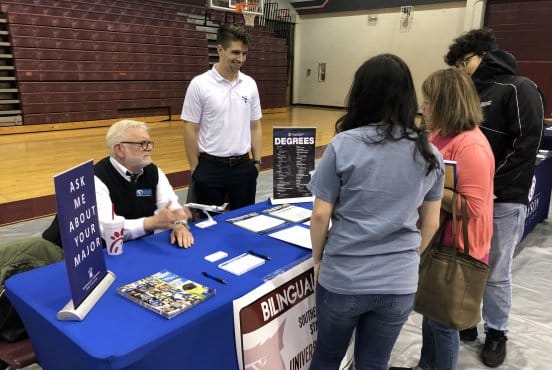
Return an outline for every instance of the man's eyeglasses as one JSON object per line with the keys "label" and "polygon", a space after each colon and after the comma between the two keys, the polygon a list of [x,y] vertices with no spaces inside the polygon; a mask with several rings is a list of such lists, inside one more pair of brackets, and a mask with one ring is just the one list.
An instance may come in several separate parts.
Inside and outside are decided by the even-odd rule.
{"label": "man's eyeglasses", "polygon": [[473,54],[471,55],[463,58],[463,59],[456,63],[456,67],[459,68],[461,67],[464,68],[467,66],[471,58],[472,58],[478,54]]}
{"label": "man's eyeglasses", "polygon": [[149,140],[145,140],[143,141],[136,142],[128,141],[121,141],[120,144],[132,144],[139,145],[142,150],[149,150],[153,149],[154,145],[154,141]]}

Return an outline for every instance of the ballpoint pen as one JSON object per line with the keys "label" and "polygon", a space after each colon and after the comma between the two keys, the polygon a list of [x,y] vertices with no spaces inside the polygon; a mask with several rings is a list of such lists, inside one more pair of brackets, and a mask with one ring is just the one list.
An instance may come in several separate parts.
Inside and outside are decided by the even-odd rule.
{"label": "ballpoint pen", "polygon": [[271,260],[270,256],[261,254],[252,250],[249,250],[248,253],[255,256],[262,258],[266,260]]}
{"label": "ballpoint pen", "polygon": [[214,280],[222,284],[226,284],[226,281],[219,277],[215,276],[212,275],[204,271],[201,273],[206,277]]}

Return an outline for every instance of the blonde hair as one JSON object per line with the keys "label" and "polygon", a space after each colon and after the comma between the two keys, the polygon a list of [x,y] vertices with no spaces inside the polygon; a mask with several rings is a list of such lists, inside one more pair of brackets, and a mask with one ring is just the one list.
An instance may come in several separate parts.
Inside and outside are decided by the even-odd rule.
{"label": "blonde hair", "polygon": [[149,131],[149,128],[144,122],[126,119],[117,122],[112,125],[109,129],[106,135],[106,139],[108,151],[111,156],[115,155],[114,154],[114,146],[122,141],[126,140],[125,134],[127,129],[139,127]]}
{"label": "blonde hair", "polygon": [[439,129],[442,135],[446,135],[457,134],[474,128],[480,124],[483,120],[483,116],[478,95],[474,84],[470,77],[463,73],[455,69],[449,69],[439,70],[433,73],[423,82],[422,91],[424,98],[431,106],[431,122],[427,122],[427,127],[432,131]]}

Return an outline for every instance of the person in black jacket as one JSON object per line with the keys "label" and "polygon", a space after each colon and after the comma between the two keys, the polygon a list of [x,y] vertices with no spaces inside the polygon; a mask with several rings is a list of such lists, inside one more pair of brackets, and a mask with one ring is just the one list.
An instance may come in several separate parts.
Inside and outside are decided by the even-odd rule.
{"label": "person in black jacket", "polygon": [[[108,131],[106,138],[110,155],[96,163],[94,167],[94,177],[98,217],[101,225],[102,220],[113,218],[113,213],[125,217],[124,226],[124,240],[134,239],[161,229],[171,229],[170,242],[184,248],[190,247],[194,241],[193,237],[188,228],[187,221],[191,216],[189,209],[180,205],[177,197],[164,172],[152,163],[151,154],[154,144],[149,135],[149,129],[144,122],[130,120],[121,120],[112,125]],[[43,238],[61,247],[61,236],[59,232],[59,225],[56,217],[48,229],[44,231]]]}
{"label": "person in black jacket", "polygon": [[[485,322],[486,339],[481,355],[484,364],[491,367],[496,367],[503,363],[506,355],[506,334],[509,328],[508,319],[511,308],[512,284],[511,268],[514,251],[523,234],[526,211],[534,175],[535,161],[543,130],[544,113],[542,97],[535,83],[528,78],[517,75],[517,62],[513,55],[498,48],[497,41],[491,30],[485,29],[474,29],[455,39],[444,58],[448,65],[457,67],[472,77],[477,89],[484,115],[484,121],[480,128],[487,138],[492,148],[495,160],[493,234],[489,258],[490,272],[483,300],[483,318]],[[473,341],[477,339],[477,327],[460,332],[462,340]]]}

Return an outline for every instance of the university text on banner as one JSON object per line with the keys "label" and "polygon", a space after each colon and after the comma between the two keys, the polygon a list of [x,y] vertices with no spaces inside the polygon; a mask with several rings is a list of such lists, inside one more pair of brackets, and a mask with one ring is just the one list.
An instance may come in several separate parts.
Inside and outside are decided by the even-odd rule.
{"label": "university text on banner", "polygon": [[240,370],[266,369],[277,370],[293,370],[308,369],[314,352],[317,330],[316,311],[314,290],[315,286],[312,264],[312,260],[308,259],[289,270],[284,272],[242,297],[234,301],[234,319],[236,342],[236,349]]}

